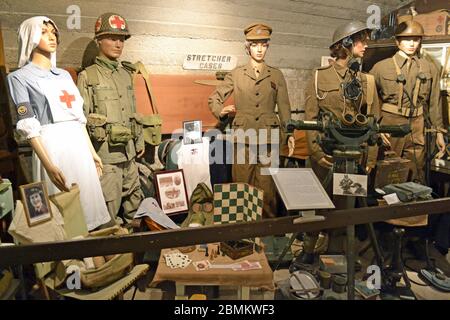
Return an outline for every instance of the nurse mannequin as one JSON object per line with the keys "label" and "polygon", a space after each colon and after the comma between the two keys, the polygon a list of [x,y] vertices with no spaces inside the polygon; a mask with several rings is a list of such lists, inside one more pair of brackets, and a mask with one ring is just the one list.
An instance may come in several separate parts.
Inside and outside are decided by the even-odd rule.
{"label": "nurse mannequin", "polygon": [[94,229],[110,221],[98,178],[101,173],[103,166],[91,143],[86,130],[86,119],[83,113],[83,100],[80,95],[68,72],[55,67],[56,51],[59,41],[59,34],[56,24],[50,19],[46,17],[33,17],[23,22],[19,29],[19,65],[20,69],[7,76],[11,96],[16,106],[18,118],[17,130],[26,137],[33,149],[33,181],[46,181],[49,194],[53,194],[61,191],[69,191],[69,186],[75,182],[79,186],[81,203],[89,230]]}

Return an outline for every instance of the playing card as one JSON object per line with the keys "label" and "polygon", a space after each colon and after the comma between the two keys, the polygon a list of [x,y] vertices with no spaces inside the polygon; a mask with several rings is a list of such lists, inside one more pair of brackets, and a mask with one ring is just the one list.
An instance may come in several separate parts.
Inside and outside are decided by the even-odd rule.
{"label": "playing card", "polygon": [[203,260],[201,261],[193,262],[194,266],[197,272],[198,271],[204,271],[209,269],[210,268],[210,264],[208,260]]}
{"label": "playing card", "polygon": [[191,259],[188,259],[184,260],[181,264],[181,268],[186,268],[192,261]]}
{"label": "playing card", "polygon": [[176,250],[174,250],[164,254],[164,258],[167,266],[173,269],[180,268],[186,268],[192,261],[189,257],[188,255],[183,254]]}

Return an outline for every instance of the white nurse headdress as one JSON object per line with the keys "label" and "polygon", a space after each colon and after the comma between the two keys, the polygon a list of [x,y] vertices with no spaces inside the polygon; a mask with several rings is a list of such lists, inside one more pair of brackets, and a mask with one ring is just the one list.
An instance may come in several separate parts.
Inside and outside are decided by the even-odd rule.
{"label": "white nurse headdress", "polygon": [[[59,35],[59,31],[54,21],[47,17],[43,16],[36,16],[23,21],[18,30],[18,35],[19,57],[18,66],[19,68],[27,64],[30,59],[32,51],[38,46],[42,35],[42,26],[44,22],[49,22],[53,25]],[[56,67],[56,53],[51,53],[51,62],[53,67]]]}

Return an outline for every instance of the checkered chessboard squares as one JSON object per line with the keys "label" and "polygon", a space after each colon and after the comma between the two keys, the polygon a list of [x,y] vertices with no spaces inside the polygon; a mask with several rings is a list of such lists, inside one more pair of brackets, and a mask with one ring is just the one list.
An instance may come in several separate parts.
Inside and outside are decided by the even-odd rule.
{"label": "checkered chessboard squares", "polygon": [[250,185],[243,183],[231,183],[229,184],[220,184],[214,185],[214,224],[220,224],[256,221],[262,219],[263,201],[263,191]]}

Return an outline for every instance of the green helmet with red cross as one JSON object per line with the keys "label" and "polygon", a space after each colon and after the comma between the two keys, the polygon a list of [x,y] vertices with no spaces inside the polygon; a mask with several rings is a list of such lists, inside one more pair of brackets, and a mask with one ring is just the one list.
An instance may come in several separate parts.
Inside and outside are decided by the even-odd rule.
{"label": "green helmet with red cross", "polygon": [[109,34],[118,35],[124,35],[127,40],[131,35],[128,28],[128,24],[122,16],[118,14],[109,12],[110,13],[105,13],[98,17],[95,26],[95,38],[98,38],[100,36]]}

